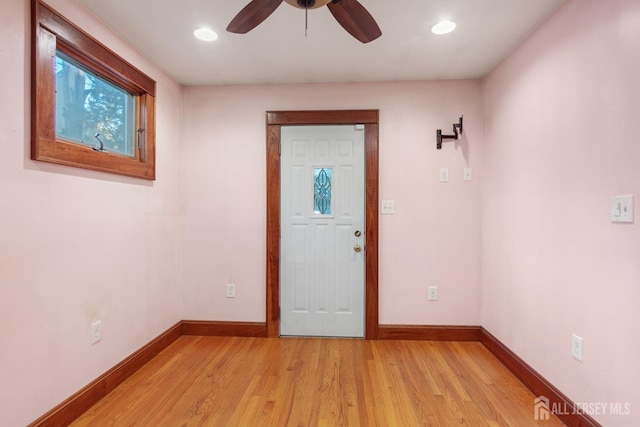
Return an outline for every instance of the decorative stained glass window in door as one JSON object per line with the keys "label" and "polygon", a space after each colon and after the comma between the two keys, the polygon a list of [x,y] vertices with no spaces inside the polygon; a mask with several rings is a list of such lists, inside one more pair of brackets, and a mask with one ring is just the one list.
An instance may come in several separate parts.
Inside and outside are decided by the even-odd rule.
{"label": "decorative stained glass window in door", "polygon": [[319,215],[332,215],[331,207],[332,185],[332,168],[314,168],[314,214]]}

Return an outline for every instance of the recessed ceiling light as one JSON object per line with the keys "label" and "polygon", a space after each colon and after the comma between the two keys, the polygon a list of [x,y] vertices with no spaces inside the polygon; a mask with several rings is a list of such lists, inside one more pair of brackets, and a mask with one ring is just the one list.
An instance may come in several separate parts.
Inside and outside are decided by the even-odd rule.
{"label": "recessed ceiling light", "polygon": [[199,39],[205,41],[214,41],[218,39],[218,37],[217,33],[208,28],[199,28],[201,29],[196,29],[194,32],[194,36]]}
{"label": "recessed ceiling light", "polygon": [[441,35],[447,34],[453,31],[456,27],[456,23],[452,21],[444,20],[443,20],[434,25],[431,29],[431,30],[434,34]]}

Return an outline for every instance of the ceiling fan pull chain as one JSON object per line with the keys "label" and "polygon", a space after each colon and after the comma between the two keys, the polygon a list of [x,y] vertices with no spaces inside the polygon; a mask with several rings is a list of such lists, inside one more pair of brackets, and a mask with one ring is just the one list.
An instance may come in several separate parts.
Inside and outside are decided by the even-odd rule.
{"label": "ceiling fan pull chain", "polygon": [[305,37],[307,37],[308,27],[308,3],[306,3],[305,6]]}

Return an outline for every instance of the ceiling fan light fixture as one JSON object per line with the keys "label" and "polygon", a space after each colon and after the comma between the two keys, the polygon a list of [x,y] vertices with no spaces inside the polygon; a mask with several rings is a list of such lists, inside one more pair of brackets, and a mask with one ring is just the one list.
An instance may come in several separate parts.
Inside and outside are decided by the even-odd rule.
{"label": "ceiling fan light fixture", "polygon": [[214,41],[218,39],[218,34],[212,30],[208,28],[200,28],[195,30],[193,34],[196,38],[200,40],[209,42]]}
{"label": "ceiling fan light fixture", "polygon": [[435,24],[431,29],[432,33],[436,34],[437,35],[442,35],[450,33],[455,30],[456,26],[456,23],[452,21],[448,20],[443,20]]}

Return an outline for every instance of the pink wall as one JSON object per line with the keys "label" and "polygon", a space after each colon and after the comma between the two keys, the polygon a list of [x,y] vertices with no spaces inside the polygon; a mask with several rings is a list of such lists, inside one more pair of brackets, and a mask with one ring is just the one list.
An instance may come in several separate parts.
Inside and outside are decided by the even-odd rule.
{"label": "pink wall", "polygon": [[[572,399],[582,402],[631,402],[633,416],[593,415],[606,426],[636,426],[640,415],[640,367],[638,363],[640,328],[640,262],[640,213],[636,211],[636,224],[611,224],[609,217],[610,196],[635,193],[637,211],[640,194],[640,107],[640,3],[636,0],[597,1],[593,0],[570,0],[486,79],[484,87],[485,115],[482,232],[482,324]],[[584,338],[584,363],[573,360],[571,354],[572,332]]]}
{"label": "pink wall", "polygon": [[[480,81],[433,82],[195,87],[184,89],[184,134],[185,318],[236,321],[265,321],[265,111],[270,110],[354,109],[380,109],[380,198],[396,200],[396,215],[380,217],[380,254],[379,258],[380,318],[382,324],[479,324],[479,216],[482,125]],[[464,136],[458,145],[448,142],[440,152],[435,149],[435,130],[442,127],[448,134],[460,114],[465,114]],[[440,286],[440,302],[427,302],[428,285]],[[224,285],[229,282],[237,284],[235,300],[225,298]],[[468,165],[474,169],[476,180],[463,182],[463,168]],[[444,184],[439,182],[440,167],[449,167],[451,182]]]}
{"label": "pink wall", "polygon": [[[30,141],[29,0],[2,0],[0,17],[0,206],[0,426],[25,425],[65,399],[182,318],[182,260],[180,119],[181,115],[181,88],[144,59],[71,0],[48,0],[51,5],[157,80],[157,182],[149,182],[31,161],[28,154]],[[103,341],[90,345],[90,323],[99,319],[103,322]]]}

